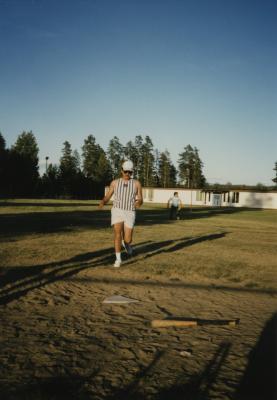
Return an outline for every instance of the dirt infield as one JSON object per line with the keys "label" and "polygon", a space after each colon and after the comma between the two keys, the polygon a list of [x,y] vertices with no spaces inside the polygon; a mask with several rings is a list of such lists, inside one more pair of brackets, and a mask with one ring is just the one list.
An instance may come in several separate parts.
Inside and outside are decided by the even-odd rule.
{"label": "dirt infield", "polygon": [[[19,282],[12,278],[13,271],[2,275],[3,287],[1,295],[1,342],[0,365],[1,399],[175,399],[273,399],[273,394],[276,341],[275,337],[277,296],[275,292],[268,293],[252,289],[209,286],[186,282],[179,279],[153,279],[147,275],[137,274],[126,263],[119,269],[110,268],[110,264],[92,267],[88,263],[75,272],[52,268],[51,273],[45,269],[36,277]],[[240,324],[235,327],[215,326],[211,324],[196,327],[178,328],[173,327],[156,329],[151,327],[151,320],[169,316],[197,318],[213,320],[240,318]],[[104,299],[114,294],[126,296],[140,301],[132,304],[103,304]]]}

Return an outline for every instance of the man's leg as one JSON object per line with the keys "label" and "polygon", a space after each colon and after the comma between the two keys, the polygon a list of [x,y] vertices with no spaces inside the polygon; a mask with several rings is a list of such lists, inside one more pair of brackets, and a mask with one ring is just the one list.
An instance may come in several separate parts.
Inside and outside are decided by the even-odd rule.
{"label": "man's leg", "polygon": [[114,226],[114,249],[115,247],[116,260],[114,266],[115,266],[119,267],[121,263],[121,247],[122,237],[124,230],[124,226],[123,222],[119,222],[121,223],[115,223]]}
{"label": "man's leg", "polygon": [[128,254],[128,255],[132,255],[133,250],[131,246],[133,232],[133,228],[127,227],[129,226],[124,225],[124,231],[123,244]]}
{"label": "man's leg", "polygon": [[172,219],[176,220],[177,216],[177,207],[173,206],[172,207]]}

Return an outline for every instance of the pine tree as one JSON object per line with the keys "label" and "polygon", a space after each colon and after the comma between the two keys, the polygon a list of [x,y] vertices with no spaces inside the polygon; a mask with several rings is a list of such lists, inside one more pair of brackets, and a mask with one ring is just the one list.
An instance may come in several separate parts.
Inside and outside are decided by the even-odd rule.
{"label": "pine tree", "polygon": [[29,196],[35,193],[39,181],[38,164],[38,154],[39,150],[36,139],[32,131],[26,132],[25,131],[19,135],[15,143],[12,147],[9,153],[9,176],[11,191],[11,195],[20,195]]}
{"label": "pine tree", "polygon": [[192,145],[188,145],[184,148],[184,152],[180,153],[179,156],[180,157],[178,161],[179,167],[179,173],[180,181],[185,187],[190,188],[192,187],[193,174],[194,166],[194,153],[193,148],[190,146]]}
{"label": "pine tree", "polygon": [[160,186],[164,187],[175,187],[176,185],[176,181],[177,171],[171,160],[170,154],[167,149],[164,152],[160,153],[159,164],[159,176]]}
{"label": "pine tree", "polygon": [[7,151],[6,150],[6,142],[1,132],[0,133],[0,155],[4,153],[3,152]]}
{"label": "pine tree", "polygon": [[1,194],[3,195],[7,195],[8,193],[8,150],[6,150],[6,142],[3,136],[0,131],[0,182]]}
{"label": "pine tree", "polygon": [[119,176],[120,176],[121,166],[124,159],[124,148],[122,144],[120,142],[118,137],[114,135],[113,139],[110,140],[107,152],[108,154],[108,159],[110,163],[111,167],[111,171],[113,179],[114,179]]}
{"label": "pine tree", "polygon": [[95,180],[96,171],[97,167],[97,163],[99,156],[99,147],[96,143],[96,139],[93,135],[89,135],[85,141],[84,140],[84,145],[82,147],[82,158],[83,172],[86,177]]}
{"label": "pine tree", "polygon": [[73,152],[73,158],[75,166],[76,172],[79,173],[80,173],[81,169],[81,158],[79,153],[77,149],[76,148]]}
{"label": "pine tree", "polygon": [[154,179],[153,187],[154,186],[158,187],[161,186],[160,179],[159,167],[160,157],[160,153],[158,149],[155,149],[154,152],[154,166],[153,170],[154,174],[153,173]]}
{"label": "pine tree", "polygon": [[170,176],[169,187],[176,187],[177,183],[177,170],[173,163],[171,163],[170,168]]}
{"label": "pine tree", "polygon": [[110,164],[107,158],[106,154],[99,144],[97,144],[94,135],[89,135],[85,141],[82,150],[83,168],[83,172],[87,180],[87,184],[91,189],[90,191],[95,197],[97,193],[100,195],[104,192],[104,187],[111,181],[112,177]]}
{"label": "pine tree", "polygon": [[136,134],[134,143],[136,150],[136,155],[134,159],[131,160],[134,162],[135,176],[138,179],[142,182],[143,176],[143,153],[142,149],[143,145],[143,138],[141,135],[137,135]]}
{"label": "pine tree", "polygon": [[94,181],[100,183],[102,182],[106,184],[111,178],[111,168],[105,152],[100,145],[96,143],[95,137],[93,135],[89,135],[87,139],[86,139],[82,148],[83,168],[84,175],[88,178],[90,178]]}
{"label": "pine tree", "polygon": [[133,161],[136,157],[137,153],[137,151],[136,147],[132,141],[128,141],[125,146],[124,149],[124,158],[128,160],[132,160],[133,162],[134,164],[134,161]]}
{"label": "pine tree", "polygon": [[191,145],[187,145],[184,149],[184,152],[180,153],[178,162],[179,166],[179,175],[181,184],[188,188],[200,188],[204,186],[206,181],[202,171],[203,164],[199,156],[199,151],[195,146],[193,149]]}
{"label": "pine tree", "polygon": [[62,175],[65,176],[69,176],[73,175],[78,172],[78,160],[76,160],[76,157],[74,157],[71,145],[68,141],[63,142],[62,156],[60,159],[60,170]]}
{"label": "pine tree", "polygon": [[96,181],[99,182],[100,186],[102,185],[103,190],[104,186],[110,183],[112,177],[110,164],[107,158],[106,154],[102,148],[99,153],[99,157],[98,159],[97,166]]}
{"label": "pine tree", "polygon": [[154,163],[153,144],[151,138],[147,135],[144,142],[141,147],[141,161],[142,161],[140,173],[140,180],[143,186],[152,186],[154,182]]}
{"label": "pine tree", "polygon": [[60,173],[59,167],[50,163],[48,167],[46,172],[43,175],[41,179],[41,191],[44,196],[49,197],[56,197],[56,196],[61,194],[61,190]]}
{"label": "pine tree", "polygon": [[80,170],[79,167],[79,157],[76,153],[76,151],[72,151],[71,145],[67,140],[63,144],[64,146],[62,150],[62,156],[60,159],[60,164],[59,168],[60,172],[60,177],[62,189],[62,193],[69,196],[73,194],[73,189],[75,185],[76,181],[76,177],[78,176]]}
{"label": "pine tree", "polygon": [[164,152],[160,153],[159,162],[159,175],[161,186],[164,188],[169,187],[170,179],[170,172],[171,164],[170,155],[168,151],[166,149]]}
{"label": "pine tree", "polygon": [[203,163],[200,158],[198,149],[195,147],[194,146],[194,151],[195,157],[194,161],[193,180],[193,188],[202,188],[205,186],[206,180],[204,176],[202,171],[203,169]]}
{"label": "pine tree", "polygon": [[272,180],[275,184],[277,187],[277,162],[275,162],[275,167],[273,169],[275,172],[275,176]]}
{"label": "pine tree", "polygon": [[14,151],[18,154],[30,159],[31,160],[37,165],[38,163],[38,156],[39,150],[36,139],[32,131],[27,132],[23,131],[24,132],[20,135],[19,135],[15,143],[12,147],[12,151]]}

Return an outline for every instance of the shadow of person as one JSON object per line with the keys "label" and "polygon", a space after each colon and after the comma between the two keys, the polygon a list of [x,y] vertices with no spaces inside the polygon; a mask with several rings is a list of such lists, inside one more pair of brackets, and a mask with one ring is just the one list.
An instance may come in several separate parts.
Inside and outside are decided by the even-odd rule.
{"label": "shadow of person", "polygon": [[[227,359],[231,346],[231,342],[221,342],[218,348],[212,358],[207,364],[202,372],[198,375],[192,375],[188,381],[186,376],[185,378],[185,382],[183,373],[179,376],[174,384],[168,387],[165,383],[165,387],[160,389],[158,393],[151,398],[158,400],[208,400],[211,398],[210,393],[212,386],[215,384],[221,369]],[[132,382],[126,387],[118,391],[106,400],[145,400],[150,398],[146,393],[142,393],[141,390],[144,380],[150,381],[152,376],[159,372],[159,363],[163,363],[166,359],[166,351],[160,351],[155,357],[153,361],[145,368],[140,371]],[[160,387],[166,382],[161,382]]]}
{"label": "shadow of person", "polygon": [[247,368],[238,388],[235,399],[238,400],[276,400],[277,396],[277,336],[277,312],[272,317],[266,324],[256,345],[250,353]]}
{"label": "shadow of person", "polygon": [[[112,263],[114,259],[114,249],[110,247],[95,251],[76,255],[76,256],[57,262],[52,262],[41,265],[31,266],[16,266],[3,269],[0,282],[0,306],[4,305],[25,295],[32,290],[39,288],[52,283],[56,281],[66,279],[86,269],[108,265]],[[142,242],[142,246],[147,242]]]}
{"label": "shadow of person", "polygon": [[191,376],[188,382],[183,382],[184,377],[182,375],[178,378],[176,382],[172,387],[162,390],[159,394],[158,399],[161,400],[209,400],[211,397],[210,392],[217,379],[221,369],[225,362],[228,356],[231,347],[231,343],[222,341],[219,346],[212,358],[207,364],[201,374]]}
{"label": "shadow of person", "polygon": [[107,400],[144,400],[146,399],[144,395],[141,391],[141,384],[145,378],[149,377],[153,371],[157,366],[157,365],[164,356],[166,351],[161,350],[157,352],[154,358],[149,364],[148,366],[142,368],[136,375],[133,381],[127,386],[115,391],[112,395],[107,397]]}
{"label": "shadow of person", "polygon": [[[4,305],[25,295],[31,290],[41,287],[59,280],[65,279],[83,270],[90,268],[104,266],[111,263],[113,259],[113,248],[103,249],[92,252],[77,255],[69,259],[58,262],[51,262],[43,265],[19,267],[10,267],[3,275],[0,284],[0,305]],[[160,253],[176,251],[188,246],[203,242],[203,241],[212,240],[224,237],[226,232],[206,235],[194,238],[185,238],[170,240],[166,240],[158,242],[143,242],[138,246],[134,246],[140,248],[143,252],[142,258],[133,257],[128,263],[128,265],[135,263],[140,260],[155,256]]]}
{"label": "shadow of person", "polygon": [[[178,239],[161,241],[159,242],[151,242],[143,246],[137,247],[142,255],[139,260],[144,259],[155,256],[162,253],[169,253],[181,250],[185,248],[202,242],[215,240],[218,239],[223,238],[230,232],[219,232],[221,233],[216,233],[204,235],[196,237],[186,237]],[[129,260],[128,265],[136,263],[138,260],[135,256],[134,259]],[[135,255],[137,255],[137,250],[135,247]]]}
{"label": "shadow of person", "polygon": [[95,373],[91,374],[91,376],[84,376],[63,373],[64,374],[53,377],[38,378],[34,378],[29,381],[22,383],[19,382],[7,387],[1,387],[0,391],[1,399],[4,400],[14,400],[18,399],[23,400],[73,400],[90,398],[85,386],[86,382],[94,377]]}

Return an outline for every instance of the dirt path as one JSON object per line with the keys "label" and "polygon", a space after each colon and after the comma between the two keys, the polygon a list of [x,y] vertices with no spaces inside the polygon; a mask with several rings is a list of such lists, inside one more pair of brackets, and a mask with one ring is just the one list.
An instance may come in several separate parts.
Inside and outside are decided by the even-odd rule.
{"label": "dirt path", "polygon": [[[220,399],[245,398],[252,389],[251,399],[270,399],[262,396],[258,388],[266,385],[267,391],[272,392],[272,367],[274,362],[274,334],[273,322],[276,318],[277,295],[243,289],[218,288],[185,282],[177,279],[168,281],[139,274],[125,267],[117,270],[107,265],[81,271],[46,284],[37,282],[34,286],[31,281],[22,282],[18,287],[10,283],[3,287],[0,299],[1,324],[0,367],[1,399],[159,399]],[[240,324],[236,327],[224,327],[208,325],[188,328],[170,328],[152,329],[150,320],[172,316],[209,319],[240,318]],[[138,303],[119,305],[103,304],[103,299],[115,294],[122,295],[137,299]]]}

